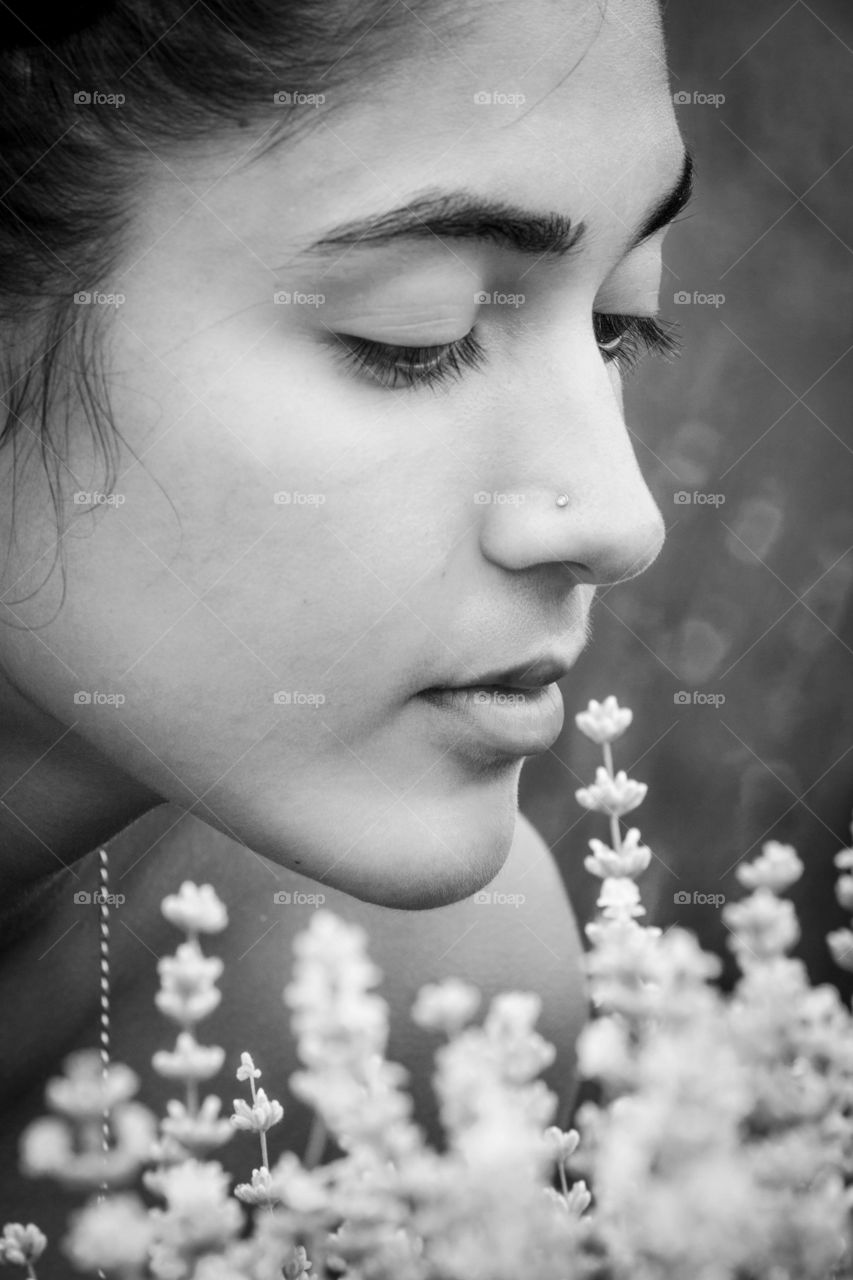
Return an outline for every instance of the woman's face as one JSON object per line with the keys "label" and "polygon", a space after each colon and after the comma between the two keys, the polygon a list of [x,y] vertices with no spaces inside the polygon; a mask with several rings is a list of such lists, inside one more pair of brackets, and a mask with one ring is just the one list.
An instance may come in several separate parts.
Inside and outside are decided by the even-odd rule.
{"label": "woman's face", "polygon": [[[663,521],[639,471],[621,406],[617,322],[593,321],[593,312],[648,317],[656,312],[662,231],[631,249],[649,214],[678,183],[684,155],[669,96],[655,5],[642,0],[595,3],[485,3],[431,31],[413,17],[412,58],[381,81],[348,88],[347,104],[330,114],[307,102],[288,109],[319,113],[311,128],[246,165],[243,158],[266,125],[202,160],[151,159],[151,181],[135,215],[121,274],[101,287],[126,299],[105,314],[112,414],[125,440],[111,493],[103,496],[103,465],[82,419],[71,434],[68,457],[65,597],[59,571],[45,582],[57,529],[40,466],[27,467],[2,588],[14,606],[2,631],[2,666],[26,695],[163,798],[184,806],[264,855],[368,901],[422,908],[465,897],[495,877],[512,843],[522,757],[552,745],[562,712],[525,729],[519,711],[485,705],[472,720],[419,696],[427,688],[464,685],[544,657],[570,665],[583,647],[595,586],[636,575],[653,561],[663,541]],[[469,237],[471,217],[430,233],[428,199],[453,204],[506,202],[532,219],[568,218],[583,234],[559,256],[529,237],[514,247],[496,233]],[[416,206],[421,234],[341,236],[340,228]],[[449,348],[421,359],[385,347]],[[475,368],[465,363],[472,329],[481,352]],[[91,511],[71,495],[93,493]]]}

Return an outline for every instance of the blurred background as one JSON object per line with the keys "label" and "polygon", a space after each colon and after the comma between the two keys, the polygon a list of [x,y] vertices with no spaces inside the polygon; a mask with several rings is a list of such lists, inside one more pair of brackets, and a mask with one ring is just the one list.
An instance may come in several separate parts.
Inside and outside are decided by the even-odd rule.
{"label": "blurred background", "polygon": [[700,895],[740,896],[734,868],[770,838],[794,844],[807,867],[793,894],[805,934],[800,950],[814,981],[849,982],[833,965],[822,939],[827,930],[849,922],[835,901],[833,855],[850,842],[853,801],[853,242],[853,7],[848,0],[671,1],[665,8],[676,108],[685,141],[696,157],[698,194],[665,240],[662,312],[680,323],[684,354],[671,365],[648,361],[626,386],[628,416],[638,460],[669,527],[667,545],[653,568],[636,581],[602,590],[593,611],[593,641],[563,686],[567,725],[551,753],[527,761],[522,775],[521,806],[555,850],[581,922],[593,915],[597,884],[582,866],[590,835],[606,839],[605,819],[580,810],[573,792],[592,779],[601,751],[575,730],[574,715],[591,698],[612,694],[635,711],[635,723],[616,745],[616,766],[649,785],[648,798],[624,823],[637,826],[656,857],[641,883],[649,922],[693,928],[703,945],[723,954],[727,932],[718,910]]}

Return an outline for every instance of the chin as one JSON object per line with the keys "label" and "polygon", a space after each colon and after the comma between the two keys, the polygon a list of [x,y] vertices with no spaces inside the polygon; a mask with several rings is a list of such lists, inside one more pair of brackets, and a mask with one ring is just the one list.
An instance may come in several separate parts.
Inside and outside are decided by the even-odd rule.
{"label": "chin", "polygon": [[[413,803],[410,807],[397,805],[376,820],[345,824],[346,839],[342,839],[340,826],[332,834],[324,823],[287,837],[287,852],[283,854],[281,837],[266,831],[245,842],[257,852],[317,883],[372,904],[405,910],[425,910],[448,905],[471,896],[493,880],[507,860],[513,842],[517,819],[517,789],[504,786],[498,791],[490,787],[485,794],[438,798],[430,805]],[[351,834],[358,824],[366,833],[358,839]]]}

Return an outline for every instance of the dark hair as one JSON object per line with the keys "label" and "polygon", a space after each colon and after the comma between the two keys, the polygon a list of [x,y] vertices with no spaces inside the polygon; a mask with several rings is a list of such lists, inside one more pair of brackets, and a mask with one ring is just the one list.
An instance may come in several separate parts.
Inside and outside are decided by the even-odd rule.
{"label": "dark hair", "polygon": [[[244,164],[346,104],[357,82],[368,86],[399,59],[399,28],[404,22],[416,34],[419,25],[407,7],[378,0],[121,0],[83,29],[44,40],[36,30],[28,42],[0,50],[3,91],[0,109],[0,362],[5,420],[0,423],[0,444],[13,447],[13,497],[20,445],[40,448],[58,515],[59,474],[71,408],[83,409],[113,477],[111,447],[118,429],[111,419],[98,339],[98,308],[74,306],[74,294],[95,289],[115,271],[137,192],[156,159],[207,147],[212,139],[240,139],[247,146]],[[287,104],[287,93],[324,93],[321,108]],[[122,105],[98,105],[91,95],[118,95],[124,95]]]}

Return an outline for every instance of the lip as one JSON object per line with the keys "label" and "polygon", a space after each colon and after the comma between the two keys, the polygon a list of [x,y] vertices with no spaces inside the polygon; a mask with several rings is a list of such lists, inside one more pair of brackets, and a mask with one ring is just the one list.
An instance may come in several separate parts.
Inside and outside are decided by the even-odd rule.
{"label": "lip", "polygon": [[494,669],[472,678],[433,688],[468,689],[480,689],[484,687],[498,686],[510,689],[534,690],[542,688],[563,678],[570,670],[576,661],[578,654],[576,650],[573,654],[554,654],[536,655],[526,662],[501,669]]}
{"label": "lip", "polygon": [[511,757],[521,757],[538,754],[549,749],[558,737],[563,725],[565,712],[561,691],[555,682],[526,689],[497,684],[476,686],[434,688],[422,691],[417,697],[436,716],[442,718],[443,727],[450,727],[459,734],[456,745],[467,745],[477,754],[485,747],[490,747],[499,754]]}

